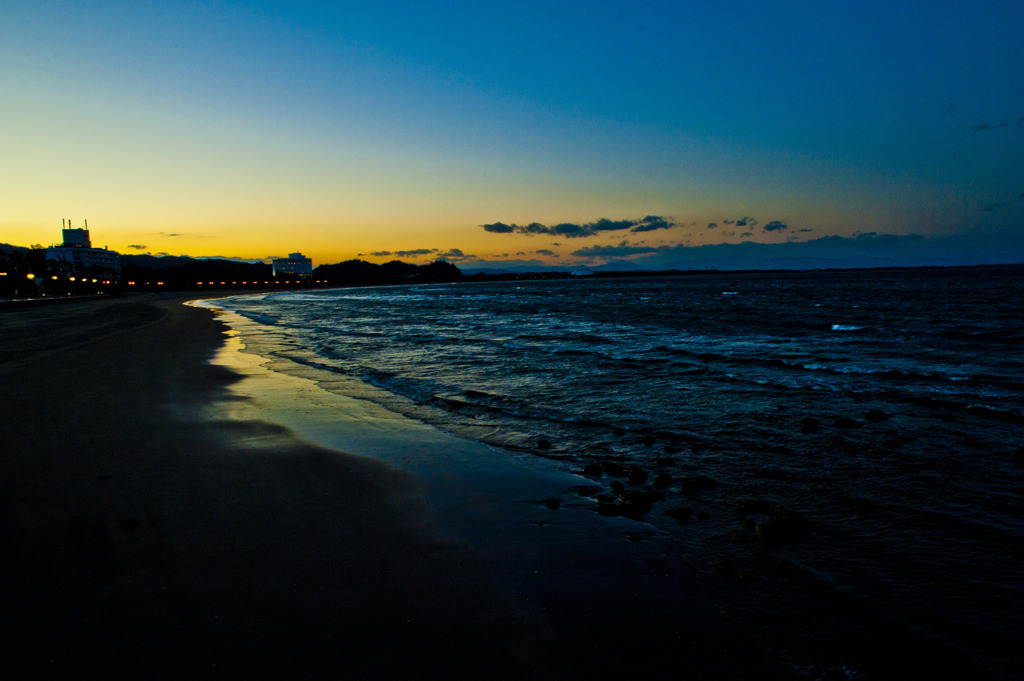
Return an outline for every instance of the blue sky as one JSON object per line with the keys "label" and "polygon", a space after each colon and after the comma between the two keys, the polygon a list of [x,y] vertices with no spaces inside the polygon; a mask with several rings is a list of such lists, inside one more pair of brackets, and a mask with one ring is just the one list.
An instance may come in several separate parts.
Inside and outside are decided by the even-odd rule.
{"label": "blue sky", "polygon": [[[49,243],[59,238],[55,221],[89,219],[95,240],[125,252],[264,257],[302,249],[320,262],[414,251],[464,262],[509,260],[593,264],[579,252],[629,253],[752,241],[771,245],[869,233],[956,240],[979,251],[1000,243],[999,257],[1024,249],[1024,12],[1018,2],[699,3],[555,2],[330,3],[294,2],[9,2],[0,11],[0,242]],[[607,230],[567,240],[550,233],[484,230],[483,225],[590,225],[599,219],[639,221],[648,215],[663,218],[668,227],[651,231]]]}

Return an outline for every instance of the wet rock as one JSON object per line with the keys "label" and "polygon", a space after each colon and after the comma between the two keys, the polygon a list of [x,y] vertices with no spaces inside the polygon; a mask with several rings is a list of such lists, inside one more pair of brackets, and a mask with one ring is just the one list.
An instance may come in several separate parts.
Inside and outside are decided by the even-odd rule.
{"label": "wet rock", "polygon": [[625,469],[617,463],[610,461],[604,461],[600,463],[601,469],[607,474],[615,476],[623,476],[625,473]]}
{"label": "wet rock", "polygon": [[758,524],[755,528],[755,534],[765,546],[774,547],[799,541],[805,538],[810,533],[810,523],[804,517],[797,513],[780,520],[774,520]]}
{"label": "wet rock", "polygon": [[598,514],[603,516],[614,517],[623,515],[623,510],[620,505],[612,503],[599,503],[597,509]]}
{"label": "wet rock", "polygon": [[880,422],[888,419],[892,416],[885,411],[877,409],[874,409],[867,412],[863,417],[868,421],[874,423]]}
{"label": "wet rock", "polygon": [[731,576],[735,574],[736,568],[735,560],[732,558],[724,558],[717,561],[714,565],[715,570],[722,574],[722,575]]}
{"label": "wet rock", "polygon": [[603,493],[601,494],[597,494],[595,498],[599,503],[604,504],[612,504],[617,501],[617,496],[611,494]]}
{"label": "wet rock", "polygon": [[753,573],[743,568],[738,567],[735,561],[732,557],[727,557],[716,562],[714,566],[715,570],[720,574],[726,577],[734,577],[742,581],[751,581],[754,577]]}
{"label": "wet rock", "polygon": [[622,493],[625,489],[625,485],[620,481],[612,481],[610,484],[610,488],[616,495]]}
{"label": "wet rock", "polygon": [[742,515],[755,514],[761,514],[770,515],[781,507],[774,503],[763,500],[745,500],[737,509],[737,513]]}
{"label": "wet rock", "polygon": [[674,481],[673,476],[665,472],[661,472],[656,475],[653,482],[655,486],[660,487],[666,487],[671,485]]}
{"label": "wet rock", "polygon": [[542,504],[547,508],[551,510],[557,510],[560,506],[560,499],[556,498],[551,498],[543,500]]}
{"label": "wet rock", "polygon": [[661,500],[663,497],[660,493],[651,491],[625,490],[619,494],[619,499],[624,509],[624,514],[631,515],[641,515],[648,512],[656,501]]}
{"label": "wet rock", "polygon": [[681,523],[687,523],[692,515],[693,512],[691,508],[687,506],[676,506],[665,511],[665,514]]}
{"label": "wet rock", "polygon": [[583,474],[589,477],[600,477],[604,473],[602,466],[598,464],[591,463],[585,465],[583,469]]}
{"label": "wet rock", "polygon": [[801,422],[801,429],[803,433],[809,433],[817,431],[820,425],[820,420],[816,418],[810,417],[806,417]]}
{"label": "wet rock", "polygon": [[538,449],[545,450],[550,449],[551,445],[550,441],[543,439],[538,439],[536,442],[536,446]]}
{"label": "wet rock", "polygon": [[834,426],[841,428],[853,428],[861,426],[861,423],[852,418],[846,417],[839,417],[834,422]]}
{"label": "wet rock", "polygon": [[895,435],[881,440],[882,447],[889,449],[897,449],[908,443],[914,442],[915,438],[911,436],[903,435]]}
{"label": "wet rock", "polygon": [[851,494],[843,494],[840,498],[842,502],[856,513],[868,513],[878,511],[881,507],[876,503],[869,499]]}
{"label": "wet rock", "polygon": [[645,470],[637,466],[630,466],[627,472],[627,476],[630,482],[634,484],[641,484],[647,480],[648,474]]}
{"label": "wet rock", "polygon": [[688,476],[683,479],[681,486],[682,493],[689,495],[697,494],[706,490],[712,489],[718,485],[714,480],[705,476]]}
{"label": "wet rock", "polygon": [[592,498],[597,496],[600,492],[600,488],[593,486],[587,486],[577,486],[576,488],[578,496]]}
{"label": "wet rock", "polygon": [[[741,515],[753,514],[766,516],[765,520],[755,521],[753,535],[768,547],[774,547],[802,540],[808,535],[811,529],[811,523],[803,516],[782,506],[762,500],[751,500],[741,505],[738,511]],[[743,519],[748,526],[751,519]]]}

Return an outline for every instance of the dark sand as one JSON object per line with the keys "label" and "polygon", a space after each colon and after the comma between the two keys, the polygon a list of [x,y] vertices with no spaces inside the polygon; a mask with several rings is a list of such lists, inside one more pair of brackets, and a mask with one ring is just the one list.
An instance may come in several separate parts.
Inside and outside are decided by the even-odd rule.
{"label": "dark sand", "polygon": [[544,545],[507,547],[500,555],[442,537],[427,513],[421,480],[376,461],[302,443],[283,427],[272,423],[184,419],[175,415],[229,397],[226,389],[238,376],[208,362],[224,339],[224,329],[207,310],[183,306],[181,297],[139,297],[4,305],[0,310],[0,383],[3,387],[0,475],[0,604],[5,632],[0,653],[5,678],[444,679],[553,679],[642,677],[662,671],[681,679],[784,678],[750,637],[728,625],[696,592],[677,561],[639,553],[625,539],[613,546],[581,536]]}

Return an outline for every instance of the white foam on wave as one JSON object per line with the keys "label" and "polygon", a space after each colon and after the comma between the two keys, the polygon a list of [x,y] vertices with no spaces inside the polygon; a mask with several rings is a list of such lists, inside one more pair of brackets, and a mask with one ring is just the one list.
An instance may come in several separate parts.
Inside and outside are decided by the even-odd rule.
{"label": "white foam on wave", "polygon": [[863,329],[864,327],[859,326],[836,324],[831,324],[831,331],[855,331]]}

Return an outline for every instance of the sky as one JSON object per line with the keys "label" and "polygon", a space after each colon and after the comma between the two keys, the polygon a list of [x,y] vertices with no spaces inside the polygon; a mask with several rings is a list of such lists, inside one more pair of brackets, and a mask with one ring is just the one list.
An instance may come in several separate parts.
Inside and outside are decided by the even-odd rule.
{"label": "sky", "polygon": [[617,259],[660,265],[715,248],[747,248],[752,258],[798,248],[840,258],[870,242],[875,252],[911,262],[916,252],[940,253],[951,262],[1024,261],[1024,12],[1019,1],[656,2],[492,0],[488,2],[197,2],[5,0],[0,6],[0,243],[59,244],[61,221],[88,222],[94,244],[122,252],[263,259],[301,250],[318,264],[348,260],[428,262],[442,258],[463,266],[486,264],[596,265]]}

